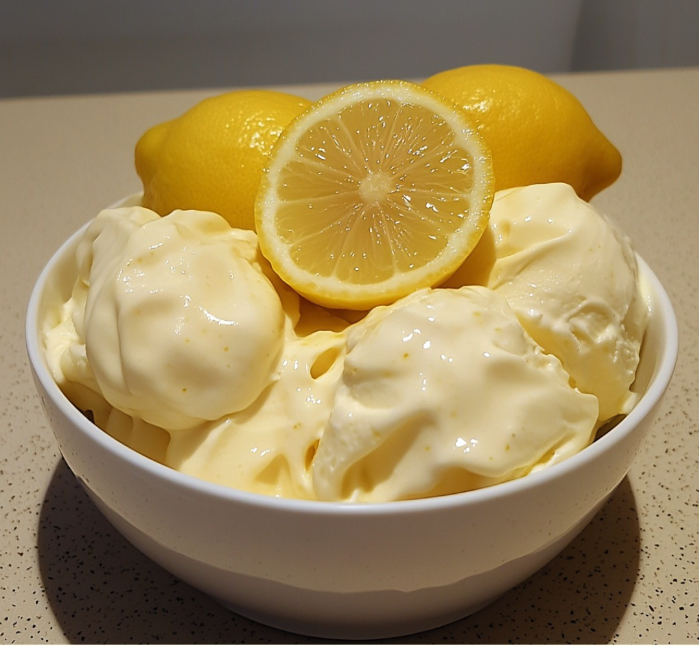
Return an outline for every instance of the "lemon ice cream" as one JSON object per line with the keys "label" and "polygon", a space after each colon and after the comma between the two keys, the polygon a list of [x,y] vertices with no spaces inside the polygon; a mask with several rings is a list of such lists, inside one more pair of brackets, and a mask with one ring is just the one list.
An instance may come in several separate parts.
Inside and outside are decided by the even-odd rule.
{"label": "lemon ice cream", "polygon": [[319,440],[323,435],[342,368],[345,342],[343,334],[327,330],[315,332],[306,337],[287,339],[279,365],[279,378],[254,404],[242,411],[180,433],[173,433],[163,455],[163,462],[179,471],[226,486],[275,496],[309,499],[316,499],[311,466]]}
{"label": "lemon ice cream", "polygon": [[493,291],[478,287],[464,287],[457,290],[423,290],[388,307],[374,309],[367,318],[349,331],[344,371],[325,433],[321,437],[313,468],[315,491],[324,500],[384,501],[445,494],[474,489],[519,477],[537,465],[552,464],[574,454],[589,443],[597,420],[597,398],[575,391],[556,356],[548,355],[527,335],[504,298]]}
{"label": "lemon ice cream", "polygon": [[477,255],[467,261],[471,265],[462,269],[464,277],[474,277],[504,297],[516,313],[524,328],[545,351],[558,357],[577,388],[598,398],[601,420],[629,411],[636,398],[630,390],[639,360],[639,354],[648,315],[648,307],[638,280],[636,259],[629,240],[597,209],[577,196],[571,187],[565,184],[544,184],[506,190],[497,194],[490,216],[490,231]]}
{"label": "lemon ice cream", "polygon": [[284,316],[279,296],[259,267],[254,233],[231,229],[218,214],[178,210],[165,219],[139,206],[102,212],[90,225],[77,251],[78,277],[64,316],[61,370],[69,380],[81,382],[102,394],[110,405],[131,416],[167,429],[182,429],[247,408],[277,376],[275,370],[283,338]]}
{"label": "lemon ice cream", "polygon": [[560,462],[588,445],[603,420],[628,410],[634,401],[630,390],[647,315],[630,246],[608,221],[563,184],[511,189],[497,194],[487,234],[451,282],[441,287],[420,290],[394,303],[351,317],[307,302],[280,281],[260,254],[255,232],[232,229],[223,218],[208,212],[178,211],[162,217],[140,206],[104,211],[87,229],[77,251],[77,275],[70,298],[45,321],[47,359],[60,386],[79,408],[92,411],[97,424],[122,442],[175,469],[219,484],[273,496],[356,502],[386,501],[447,494],[496,484]]}

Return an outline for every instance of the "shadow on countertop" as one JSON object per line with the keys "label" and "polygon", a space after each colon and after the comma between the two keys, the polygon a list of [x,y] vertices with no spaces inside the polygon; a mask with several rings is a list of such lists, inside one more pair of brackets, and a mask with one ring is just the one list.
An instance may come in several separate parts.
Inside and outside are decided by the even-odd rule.
{"label": "shadow on countertop", "polygon": [[[304,637],[264,626],[231,612],[159,567],[125,540],[102,515],[87,496],[63,460],[57,465],[43,502],[38,529],[38,560],[47,598],[67,639],[72,643],[158,643],[179,644],[216,643],[321,643],[325,640]],[[472,643],[608,643],[614,636],[635,586],[640,556],[640,532],[634,496],[628,479],[624,479],[610,500],[567,549],[536,574],[478,613],[442,628],[379,643],[430,643],[449,641]]]}

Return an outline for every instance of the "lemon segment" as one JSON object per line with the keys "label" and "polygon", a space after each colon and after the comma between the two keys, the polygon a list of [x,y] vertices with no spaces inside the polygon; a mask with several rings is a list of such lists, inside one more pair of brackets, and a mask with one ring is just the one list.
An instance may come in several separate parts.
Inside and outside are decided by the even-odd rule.
{"label": "lemon segment", "polygon": [[345,87],[319,101],[294,120],[277,141],[262,180],[256,204],[256,226],[262,251],[280,277],[309,300],[328,307],[363,309],[390,303],[422,287],[437,285],[453,273],[476,245],[486,227],[493,194],[490,154],[460,108],[420,86],[402,81],[377,81]]}

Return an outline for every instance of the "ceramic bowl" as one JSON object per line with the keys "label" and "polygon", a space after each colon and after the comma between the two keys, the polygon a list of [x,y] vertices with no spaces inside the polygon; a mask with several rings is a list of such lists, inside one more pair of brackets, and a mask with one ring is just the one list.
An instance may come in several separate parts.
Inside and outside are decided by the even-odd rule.
{"label": "ceramic bowl", "polygon": [[63,457],[98,508],[131,543],[167,570],[242,615],[282,629],[313,636],[358,639],[399,636],[439,626],[473,613],[534,573],[562,550],[589,522],[626,475],[650,427],[671,378],[678,351],[677,325],[669,298],[653,272],[639,259],[641,273],[648,287],[652,312],[636,384],[643,397],[621,423],[574,457],[535,474],[483,490],[422,500],[374,504],[349,504],[278,499],[222,487],[173,471],[127,448],[89,422],[62,394],[49,372],[43,354],[39,328],[44,312],[71,288],[75,271],[73,255],[81,230],[61,247],[40,275],[29,304],[26,331],[28,352],[37,388]]}

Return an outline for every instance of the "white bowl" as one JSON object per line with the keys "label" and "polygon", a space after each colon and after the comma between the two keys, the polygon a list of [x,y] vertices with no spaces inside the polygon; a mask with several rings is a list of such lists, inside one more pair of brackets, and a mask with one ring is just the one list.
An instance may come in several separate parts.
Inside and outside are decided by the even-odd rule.
{"label": "white bowl", "polygon": [[101,511],[130,542],[167,570],[239,613],[275,627],[313,636],[358,639],[398,636],[436,627],[473,613],[534,573],[564,548],[593,517],[627,473],[668,386],[678,354],[677,323],[666,292],[646,264],[639,259],[641,273],[649,288],[652,311],[636,385],[643,396],[628,416],[612,430],[577,455],[540,473],[478,491],[423,500],[360,505],[278,499],[217,486],[171,470],[129,449],[89,422],[62,394],[46,366],[39,331],[44,311],[71,290],[75,272],[74,251],[82,230],[77,232],[58,250],[38,279],[29,303],[26,330],[28,352],[38,392],[65,460]]}

